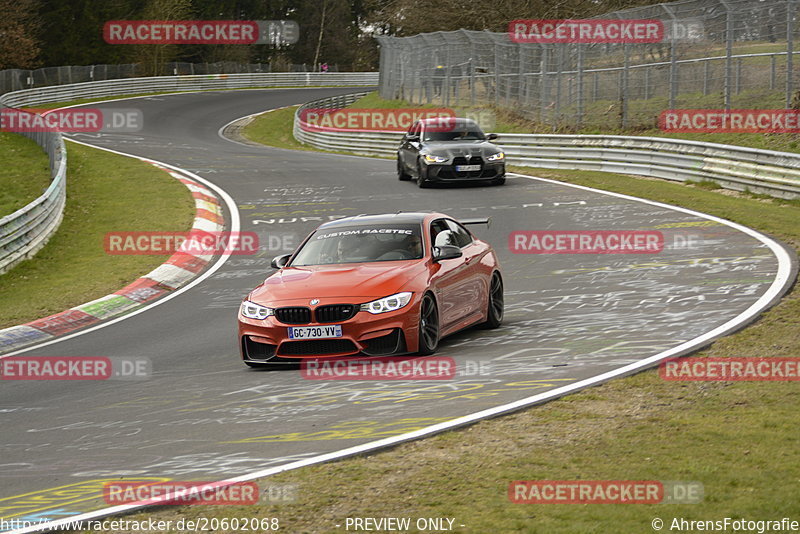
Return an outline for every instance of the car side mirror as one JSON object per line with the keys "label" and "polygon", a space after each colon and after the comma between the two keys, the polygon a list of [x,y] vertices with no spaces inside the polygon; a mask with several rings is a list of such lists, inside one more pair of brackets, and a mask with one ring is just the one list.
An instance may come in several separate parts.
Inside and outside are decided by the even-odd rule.
{"label": "car side mirror", "polygon": [[283,268],[287,263],[292,254],[284,254],[276,257],[272,259],[271,263],[271,267],[277,269]]}
{"label": "car side mirror", "polygon": [[456,246],[452,245],[442,245],[433,248],[433,261],[437,262],[442,260],[453,259],[461,257],[463,254],[460,248]]}
{"label": "car side mirror", "polygon": [[491,133],[487,135],[487,140],[494,140],[498,139],[498,135],[495,133]]}

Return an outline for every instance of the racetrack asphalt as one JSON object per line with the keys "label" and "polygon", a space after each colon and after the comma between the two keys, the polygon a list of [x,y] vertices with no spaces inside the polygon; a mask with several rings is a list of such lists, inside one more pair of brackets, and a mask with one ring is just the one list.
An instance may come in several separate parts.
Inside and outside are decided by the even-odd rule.
{"label": "racetrack asphalt", "polygon": [[[154,375],[145,381],[1,381],[0,386],[2,429],[0,471],[0,518],[64,517],[104,507],[96,488],[106,480],[159,477],[181,480],[217,480],[396,435],[547,391],[630,364],[692,340],[738,316],[766,293],[779,269],[778,259],[764,243],[732,227],[690,213],[548,181],[511,176],[505,186],[473,185],[422,189],[396,178],[394,161],[243,145],[219,136],[220,127],[241,116],[356,90],[351,87],[237,91],[155,96],[92,106],[141,109],[145,125],[140,132],[124,134],[75,134],[73,139],[181,167],[219,186],[236,201],[244,230],[257,232],[265,249],[255,256],[231,256],[222,267],[196,287],[138,315],[73,338],[22,352],[27,356],[101,356],[150,359]],[[326,381],[302,379],[299,370],[250,370],[240,361],[236,342],[236,312],[242,297],[271,273],[270,259],[296,244],[321,222],[345,215],[434,209],[458,218],[492,216],[492,226],[470,228],[496,248],[503,266],[506,292],[506,323],[498,330],[469,329],[443,341],[438,355],[453,357],[463,372],[448,381]],[[516,255],[509,250],[508,233],[518,230],[659,230],[665,235],[666,248],[658,254]],[[64,498],[57,488],[83,483],[94,490]],[[692,247],[673,246],[690,240]]]}

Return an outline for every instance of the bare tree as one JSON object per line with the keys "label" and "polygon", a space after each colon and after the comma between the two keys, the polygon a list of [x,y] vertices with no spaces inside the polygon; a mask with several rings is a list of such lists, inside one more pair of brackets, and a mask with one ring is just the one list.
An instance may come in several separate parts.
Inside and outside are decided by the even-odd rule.
{"label": "bare tree", "polygon": [[14,68],[30,69],[39,66],[40,42],[36,36],[40,23],[39,19],[35,15],[38,11],[38,0],[0,0],[0,53],[0,70]]}
{"label": "bare tree", "polygon": [[[178,46],[169,44],[145,44],[141,45],[134,45],[134,57],[137,62],[142,64],[145,75],[157,75],[162,74],[163,65],[170,61],[174,61],[178,56]],[[192,17],[192,0],[149,0],[142,13],[142,20],[155,20],[164,21],[187,20]]]}

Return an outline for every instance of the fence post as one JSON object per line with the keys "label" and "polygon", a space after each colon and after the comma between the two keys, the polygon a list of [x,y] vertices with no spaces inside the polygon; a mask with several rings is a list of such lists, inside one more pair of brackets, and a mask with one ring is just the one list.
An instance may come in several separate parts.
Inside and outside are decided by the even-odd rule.
{"label": "fence post", "polygon": [[494,95],[495,106],[499,108],[499,93],[500,87],[499,64],[498,52],[499,46],[497,43],[493,43],[494,57],[495,82]]}
{"label": "fence post", "polygon": [[576,122],[578,127],[581,127],[583,120],[584,107],[583,94],[584,89],[583,78],[583,47],[580,43],[576,45],[577,47],[577,113]]}
{"label": "fence post", "polygon": [[724,94],[724,110],[729,111],[731,107],[732,70],[732,60],[733,30],[734,32],[732,10],[729,4],[724,0],[720,0],[726,10],[726,48]]}
{"label": "fence post", "polygon": [[735,83],[735,93],[738,95],[741,91],[741,80],[742,62],[742,58],[737,58],[736,66]]}
{"label": "fence post", "polygon": [[708,95],[709,93],[710,66],[710,61],[703,61],[704,67],[703,90],[703,95]]}
{"label": "fence post", "polygon": [[545,124],[546,118],[547,102],[549,94],[548,93],[547,83],[548,55],[548,49],[545,45],[541,45],[542,47],[540,74],[540,89],[539,93],[540,97],[540,122]]}
{"label": "fence post", "polygon": [[776,57],[774,54],[770,56],[770,90],[774,90],[776,83]]}
{"label": "fence post", "polygon": [[793,0],[787,0],[787,56],[786,63],[787,69],[786,92],[786,108],[790,109],[792,105],[793,79],[793,28],[794,24],[793,20],[794,16],[794,4]]}
{"label": "fence post", "polygon": [[554,131],[560,122],[561,110],[561,90],[563,66],[563,46],[558,46],[556,81],[556,92],[555,99],[554,118],[553,125]]}
{"label": "fence post", "polygon": [[623,72],[622,103],[621,115],[622,128],[626,128],[628,125],[628,103],[630,96],[629,92],[630,58],[630,52],[628,43],[623,43],[623,53],[624,59]]}

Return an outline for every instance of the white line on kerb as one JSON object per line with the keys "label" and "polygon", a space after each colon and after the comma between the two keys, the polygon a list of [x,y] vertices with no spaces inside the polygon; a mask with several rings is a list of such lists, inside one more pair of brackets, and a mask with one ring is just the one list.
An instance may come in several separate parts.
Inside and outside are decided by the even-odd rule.
{"label": "white line on kerb", "polygon": [[[150,304],[119,317],[87,329],[50,340],[0,356],[0,360],[6,358],[70,339],[107,327],[156,307],[178,296],[199,284],[220,269],[230,256],[232,252],[224,252],[209,269],[186,285],[163,297]],[[231,221],[231,232],[238,233],[240,229],[240,217],[237,205],[229,194],[219,186],[187,170],[151,158],[147,158],[93,145],[72,139],[67,139],[71,142],[148,162],[152,162],[177,172],[204,184],[215,191],[224,201],[230,213]]]}

